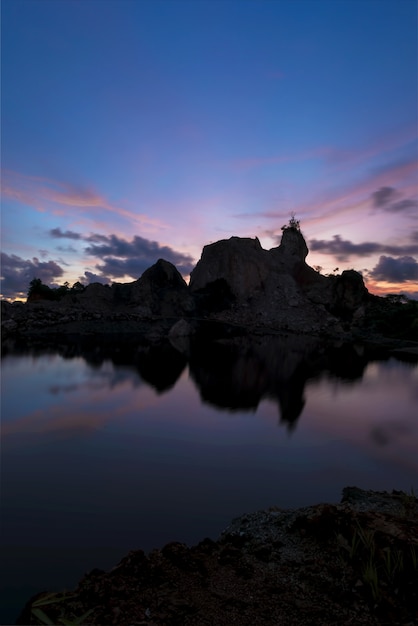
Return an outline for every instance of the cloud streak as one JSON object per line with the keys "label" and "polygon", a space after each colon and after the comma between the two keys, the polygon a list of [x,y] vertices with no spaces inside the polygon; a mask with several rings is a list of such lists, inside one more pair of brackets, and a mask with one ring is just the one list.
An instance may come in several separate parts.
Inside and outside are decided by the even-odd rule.
{"label": "cloud streak", "polygon": [[4,171],[2,185],[2,193],[4,197],[35,208],[39,211],[50,211],[54,214],[62,214],[63,210],[59,207],[66,208],[70,207],[76,210],[91,210],[93,219],[97,212],[105,210],[128,221],[133,224],[161,229],[166,227],[161,221],[150,218],[145,214],[133,212],[112,203],[92,188],[54,180],[42,177],[31,176],[12,171]]}
{"label": "cloud streak", "polygon": [[345,261],[354,256],[359,257],[366,257],[375,254],[384,253],[392,255],[403,255],[418,254],[418,233],[414,233],[412,237],[412,242],[402,245],[394,245],[382,244],[374,242],[364,242],[356,244],[348,240],[344,240],[340,235],[334,235],[333,240],[324,240],[310,239],[309,246],[310,251],[320,252],[324,254],[332,255],[340,261]]}
{"label": "cloud streak", "polygon": [[[350,183],[335,187],[325,184],[324,189],[311,198],[294,203],[292,210],[300,219],[305,217],[305,223],[318,225],[348,214],[352,215],[354,211],[381,210],[388,212],[398,212],[418,206],[416,201],[418,160],[415,154],[402,160],[395,160],[371,171],[361,179],[353,179]],[[283,210],[274,208],[247,215],[253,218],[283,219]],[[412,211],[404,217],[416,218],[416,211]],[[327,171],[326,177],[332,176],[332,169]],[[396,202],[382,203],[389,200],[389,195],[393,202],[396,198]],[[405,193],[410,195],[406,198],[402,197]],[[396,181],[397,189],[392,186]],[[403,193],[397,190],[403,188]],[[240,217],[244,217],[241,213]]]}

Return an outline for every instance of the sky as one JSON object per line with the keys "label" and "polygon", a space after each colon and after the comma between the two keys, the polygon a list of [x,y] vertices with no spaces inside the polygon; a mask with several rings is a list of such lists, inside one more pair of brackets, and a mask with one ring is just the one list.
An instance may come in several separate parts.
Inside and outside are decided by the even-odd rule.
{"label": "sky", "polygon": [[161,257],[175,264],[186,280],[200,257],[204,245],[233,236],[258,237],[265,250],[280,245],[282,228],[294,214],[309,247],[308,264],[326,274],[352,269],[360,271],[371,294],[402,293],[418,300],[418,2],[409,0],[1,0],[1,298],[25,299],[30,281],[36,277],[48,285],[132,282]]}

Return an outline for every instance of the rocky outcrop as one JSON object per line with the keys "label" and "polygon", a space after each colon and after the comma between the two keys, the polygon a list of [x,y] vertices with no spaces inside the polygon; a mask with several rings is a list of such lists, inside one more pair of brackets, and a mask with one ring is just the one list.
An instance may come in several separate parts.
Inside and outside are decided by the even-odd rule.
{"label": "rocky outcrop", "polygon": [[323,332],[327,330],[341,333],[340,321],[349,322],[357,315],[357,320],[361,315],[363,306],[368,294],[360,274],[353,271],[345,272],[339,277],[324,277],[305,263],[308,250],[304,237],[298,228],[288,227],[283,230],[282,240],[279,246],[268,251],[262,248],[258,239],[232,237],[204,247],[201,258],[191,274],[190,289],[193,294],[211,293],[222,281],[224,290],[233,296],[222,310],[232,310],[232,315],[224,314],[229,320],[234,318],[241,323],[263,324],[301,332]]}
{"label": "rocky outcrop", "polygon": [[158,316],[165,317],[176,317],[191,314],[194,310],[194,302],[189,292],[188,286],[181,275],[173,264],[160,258],[155,264],[145,271],[138,280],[128,285],[113,285],[115,303],[120,302],[130,307],[130,309],[146,317]]}
{"label": "rocky outcrop", "polygon": [[239,300],[246,299],[255,292],[264,290],[265,281],[271,269],[268,252],[262,248],[258,239],[232,237],[228,240],[222,240],[204,247],[201,258],[192,272],[190,278],[190,289],[192,293],[206,288],[217,281],[224,280],[227,284],[232,294]]}
{"label": "rocky outcrop", "polygon": [[269,332],[274,331],[329,335],[340,335],[361,327],[371,298],[360,275],[353,270],[345,271],[339,276],[322,276],[305,262],[308,250],[304,237],[297,226],[284,227],[280,245],[270,250],[263,249],[258,239],[233,237],[205,246],[200,259],[193,271],[188,286],[173,264],[160,259],[134,282],[122,284],[116,283],[110,287],[95,283],[84,289],[70,290],[58,301],[39,300],[19,306],[3,304],[2,330],[5,334],[34,332],[54,330],[58,332],[114,332],[119,325],[121,332],[133,332],[142,324],[158,320],[166,320],[161,326],[165,334],[179,319],[196,320],[209,319],[245,328],[249,331]]}
{"label": "rocky outcrop", "polygon": [[241,516],[233,521],[217,540],[206,538],[192,548],[176,541],[146,554],[141,550],[130,551],[111,571],[93,570],[84,576],[73,591],[41,593],[29,600],[16,624],[37,624],[41,609],[44,623],[135,624],[202,626],[209,624],[250,626],[280,624],[284,626],[328,626],[332,624],[352,624],[370,626],[385,624],[418,624],[418,529],[417,524],[418,502],[413,494],[364,491],[355,487],[344,488],[341,504],[324,503],[293,510],[284,510],[278,506]]}
{"label": "rocky outcrop", "polygon": [[201,258],[192,272],[190,279],[190,288],[192,292],[204,289],[216,281],[225,280],[234,296],[239,300],[245,300],[258,294],[265,293],[275,283],[276,288],[280,287],[280,276],[285,283],[283,276],[290,276],[294,278],[302,271],[308,251],[305,240],[299,230],[295,228],[285,228],[280,246],[269,251],[263,249],[258,239],[232,237],[228,240],[223,240],[204,247]]}
{"label": "rocky outcrop", "polygon": [[364,313],[364,307],[367,303],[369,294],[359,273],[353,270],[344,270],[340,276],[337,276],[333,282],[332,299],[330,309],[334,315],[350,320],[354,317],[360,318]]}
{"label": "rocky outcrop", "polygon": [[270,256],[274,258],[275,263],[281,266],[282,271],[290,271],[292,274],[297,266],[304,262],[308,254],[308,249],[304,237],[298,228],[290,227],[285,227],[283,231],[280,247],[270,249]]}

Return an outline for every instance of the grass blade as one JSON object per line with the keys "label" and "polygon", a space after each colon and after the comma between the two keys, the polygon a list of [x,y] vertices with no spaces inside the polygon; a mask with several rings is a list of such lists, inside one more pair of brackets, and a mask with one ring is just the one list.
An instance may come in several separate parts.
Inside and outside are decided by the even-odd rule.
{"label": "grass blade", "polygon": [[51,620],[41,609],[37,608],[32,609],[32,614],[39,620],[44,624],[54,626],[54,622],[51,621]]}

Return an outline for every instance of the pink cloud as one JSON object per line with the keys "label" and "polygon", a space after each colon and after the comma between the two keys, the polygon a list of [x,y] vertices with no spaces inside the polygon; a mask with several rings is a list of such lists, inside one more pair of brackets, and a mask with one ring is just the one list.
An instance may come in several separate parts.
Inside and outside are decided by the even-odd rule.
{"label": "pink cloud", "polygon": [[[327,190],[311,200],[304,201],[294,206],[293,210],[299,218],[304,218],[304,223],[317,224],[329,221],[330,217],[335,218],[344,214],[358,210],[362,211],[371,209],[370,195],[379,188],[386,186],[395,186],[410,194],[416,193],[416,174],[418,166],[418,159],[412,159],[406,163],[395,164],[391,167],[371,175],[361,181],[354,181],[350,184],[340,189]],[[259,216],[270,219],[283,219],[283,210],[277,210],[271,209],[258,214]]]}
{"label": "pink cloud", "polygon": [[379,137],[367,145],[360,149],[356,148],[343,148],[329,147],[325,153],[327,163],[333,166],[334,169],[344,169],[368,161],[374,157],[383,155],[392,152],[401,148],[416,140],[417,136],[417,131],[416,127],[407,127],[382,137]]}
{"label": "pink cloud", "polygon": [[105,211],[128,220],[129,222],[159,229],[165,228],[165,224],[158,220],[150,218],[144,214],[133,212],[109,202],[105,197],[93,189],[74,185],[67,182],[57,181],[46,178],[25,175],[17,172],[7,171],[3,174],[2,189],[3,196],[32,207],[39,211],[44,212],[49,209],[55,215],[66,215],[67,211],[63,207],[68,207],[92,211],[94,216],[98,210]]}

